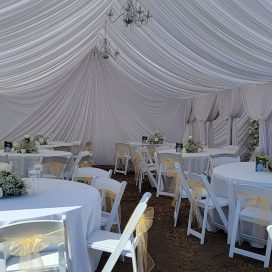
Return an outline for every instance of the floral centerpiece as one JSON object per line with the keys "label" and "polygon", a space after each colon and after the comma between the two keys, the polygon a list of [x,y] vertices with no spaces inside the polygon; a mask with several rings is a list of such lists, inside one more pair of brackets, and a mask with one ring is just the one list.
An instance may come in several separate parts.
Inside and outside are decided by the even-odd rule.
{"label": "floral centerpiece", "polygon": [[41,145],[46,145],[48,144],[48,140],[47,139],[44,135],[40,134],[39,134],[35,136],[33,140],[36,142],[37,142]]}
{"label": "floral centerpiece", "polygon": [[153,134],[155,135],[150,135],[148,139],[148,142],[151,144],[163,144],[163,138],[162,134],[158,131],[157,131]]}
{"label": "floral centerpiece", "polygon": [[248,142],[248,151],[251,153],[249,154],[253,154],[253,153],[258,145],[259,145],[259,122],[256,120],[250,120],[249,124],[248,135],[249,133]]}
{"label": "floral centerpiece", "polygon": [[1,191],[0,197],[20,196],[23,195],[27,193],[27,187],[21,176],[17,174],[18,173],[11,171],[13,172],[5,171],[1,171],[0,174],[0,193]]}
{"label": "floral centerpiece", "polygon": [[12,149],[13,152],[22,153],[37,153],[38,149],[35,141],[30,139],[31,138],[27,135],[25,135],[23,139],[16,145]]}
{"label": "floral centerpiece", "polygon": [[189,136],[187,141],[184,146],[182,151],[186,153],[197,153],[202,151],[203,149],[203,145],[201,143],[197,142],[194,141],[192,137],[193,136]]}

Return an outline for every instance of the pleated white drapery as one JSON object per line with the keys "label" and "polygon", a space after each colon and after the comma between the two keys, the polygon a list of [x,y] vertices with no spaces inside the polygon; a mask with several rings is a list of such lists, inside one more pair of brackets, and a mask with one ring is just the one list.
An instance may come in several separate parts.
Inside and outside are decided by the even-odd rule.
{"label": "pleated white drapery", "polygon": [[219,111],[218,112],[217,94],[215,93],[213,94],[209,94],[205,95],[197,96],[193,98],[193,107],[195,115],[196,121],[198,122],[200,133],[200,141],[205,145],[210,146],[208,147],[213,147],[214,143],[213,128],[213,124],[212,122],[218,117]]}
{"label": "pleated white drapery", "polygon": [[272,154],[272,94],[272,83],[268,84],[252,85],[241,87],[242,93],[243,103],[246,111],[249,116],[254,120],[259,120],[259,143],[261,151],[267,154]]}
{"label": "pleated white drapery", "polygon": [[[191,133],[209,145],[213,145],[212,123],[218,122],[214,135],[222,135],[220,120],[215,120],[218,114],[217,91],[234,90],[231,99],[231,107],[226,115],[232,124],[232,144],[236,144],[235,128],[236,120],[240,113],[236,104],[235,92],[240,86],[254,84],[254,93],[262,91],[260,85],[272,81],[272,2],[267,0],[260,1],[242,0],[237,1],[213,0],[202,1],[174,0],[145,0],[143,4],[153,15],[152,21],[143,28],[125,29],[121,19],[108,27],[108,36],[114,47],[120,48],[121,54],[117,61],[110,61],[107,65],[89,55],[104,25],[106,13],[112,5],[117,15],[124,0],[54,0],[50,1],[38,0],[6,0],[0,2],[0,141],[7,138],[16,139],[27,133],[32,135],[38,132],[52,134],[55,139],[71,141],[81,139],[93,140],[98,163],[113,162],[114,141],[138,140],[143,135],[150,134],[159,129],[171,141],[182,140],[186,121],[192,128]],[[261,134],[263,146],[266,137],[268,150],[271,134],[269,121],[272,104],[262,99],[268,109],[263,115],[258,112],[250,113],[251,117],[266,118],[266,121],[261,120]],[[205,98],[203,102],[192,102],[201,106],[192,108],[190,118],[183,98],[212,92],[212,99]],[[244,128],[246,118],[243,114],[236,123]],[[201,135],[195,127],[196,122],[201,123]],[[207,135],[205,131],[207,122],[209,126]]]}
{"label": "pleated white drapery", "polygon": [[241,117],[243,113],[243,106],[242,99],[240,91],[240,89],[239,88],[231,91],[221,92],[217,94],[217,96],[219,107],[219,112],[220,116],[227,121],[227,128],[226,139],[227,137],[226,144],[229,145],[238,145],[239,139],[238,141],[238,136],[237,119]]}

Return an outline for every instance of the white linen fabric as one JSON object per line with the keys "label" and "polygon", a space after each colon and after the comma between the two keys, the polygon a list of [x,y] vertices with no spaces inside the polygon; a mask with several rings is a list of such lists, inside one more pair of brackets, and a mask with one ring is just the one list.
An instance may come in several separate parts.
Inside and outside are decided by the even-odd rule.
{"label": "white linen fabric", "polygon": [[227,121],[227,135],[226,144],[229,145],[238,145],[238,136],[237,119],[241,117],[243,112],[243,106],[242,99],[240,91],[240,89],[239,88],[231,91],[218,93],[219,115],[220,113],[221,117]]}
{"label": "white linen fabric", "polygon": [[[204,1],[170,0],[144,1],[144,7],[152,13],[153,17],[150,23],[141,29],[125,29],[121,19],[107,28],[109,38],[113,45],[120,48],[121,54],[117,61],[103,62],[92,57],[90,53],[93,46],[98,44],[97,39],[106,19],[105,14],[112,5],[116,15],[124,1],[120,0],[99,0],[25,1],[7,0],[0,3],[0,58],[0,141],[7,138],[15,140],[25,134],[52,134],[54,139],[67,141],[82,140],[91,140],[94,144],[95,163],[112,163],[114,159],[114,143],[120,141],[137,141],[142,135],[151,134],[158,129],[171,141],[175,142],[183,137],[186,117],[184,113],[184,98],[203,93],[213,93],[226,90],[230,91],[242,85],[267,83],[272,81],[272,47],[271,28],[272,2],[267,0],[260,1],[242,0],[238,1],[210,0]],[[212,122],[216,117],[216,108],[205,110],[205,119],[195,112],[190,119],[195,128],[194,115],[201,121],[201,140],[205,140],[209,147],[213,145]],[[205,134],[204,122],[208,122],[208,134]],[[194,128],[191,134],[200,134]]]}
{"label": "white linen fabric", "polygon": [[[230,240],[233,223],[235,211],[235,207],[236,203],[234,191],[234,182],[258,186],[266,188],[272,188],[272,174],[267,172],[255,172],[255,162],[241,162],[239,163],[232,163],[219,166],[214,168],[212,177],[211,184],[217,196],[225,197],[229,199],[229,223],[228,238]],[[265,228],[253,228],[252,224],[248,224],[245,226],[245,231],[250,235],[254,230],[254,234],[263,239],[265,238]],[[259,230],[257,234],[255,230]]]}
{"label": "white linen fabric", "polygon": [[259,120],[259,141],[260,151],[266,154],[272,154],[272,83],[267,84],[245,86],[241,87],[244,106],[247,113],[253,120]]}
{"label": "white linen fabric", "polygon": [[78,271],[79,267],[81,272],[94,272],[98,264],[100,255],[93,254],[89,261],[86,240],[93,231],[100,228],[101,216],[101,198],[99,192],[93,187],[80,183],[63,180],[40,179],[38,193],[34,195],[29,195],[13,198],[0,198],[0,225],[3,226],[13,223],[28,220],[35,219],[54,219],[59,214],[65,214],[67,218],[67,228],[69,236],[72,271]]}

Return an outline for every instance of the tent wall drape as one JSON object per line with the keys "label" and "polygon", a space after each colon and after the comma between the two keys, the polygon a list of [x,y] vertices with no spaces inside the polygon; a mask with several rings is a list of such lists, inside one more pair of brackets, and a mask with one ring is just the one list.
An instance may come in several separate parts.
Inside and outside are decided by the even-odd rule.
{"label": "tent wall drape", "polygon": [[6,116],[0,119],[0,127],[6,130],[0,130],[1,141],[5,139],[17,140],[25,134],[33,136],[39,133],[51,135],[53,139],[65,140],[69,141],[83,139],[92,140],[96,164],[113,164],[115,155],[114,146],[115,142],[140,141],[142,135],[149,135],[159,129],[169,142],[181,141],[184,130],[184,122],[180,122],[184,112],[185,100],[169,98],[159,95],[155,95],[147,91],[143,91],[143,86],[139,83],[128,77],[123,76],[123,72],[118,67],[115,62],[109,62],[93,57],[89,54],[75,70],[69,74],[64,83],[59,86],[47,86],[53,89],[48,92],[43,92],[43,89],[21,94],[16,93],[1,95],[0,106],[0,116]]}
{"label": "tent wall drape", "polygon": [[217,118],[219,113],[218,109],[217,98],[217,94],[215,93],[213,94],[203,95],[194,97],[193,100],[193,110],[195,114],[196,121],[198,122],[200,133],[200,142],[204,143],[204,145],[211,147],[214,145],[213,126],[213,121]]}
{"label": "tent wall drape", "polygon": [[242,93],[243,102],[245,109],[247,113],[251,118],[255,120],[259,120],[259,143],[261,151],[267,154],[272,154],[272,143],[271,139],[272,131],[272,83],[267,84],[255,85],[245,86],[241,87]]}

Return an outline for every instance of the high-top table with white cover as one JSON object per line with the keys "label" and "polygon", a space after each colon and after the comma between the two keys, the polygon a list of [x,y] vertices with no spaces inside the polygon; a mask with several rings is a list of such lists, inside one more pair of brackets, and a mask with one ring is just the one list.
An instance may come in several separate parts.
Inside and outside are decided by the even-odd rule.
{"label": "high-top table with white cover", "polygon": [[40,152],[36,153],[17,153],[13,152],[5,153],[2,149],[0,152],[0,156],[4,156],[8,155],[10,162],[11,160],[13,164],[12,166],[14,170],[15,168],[17,172],[23,176],[26,177],[28,176],[28,169],[32,167],[36,164],[40,162],[41,157],[45,157],[58,156],[65,157],[69,158],[72,154],[73,153],[61,151],[47,150],[42,149]]}
{"label": "high-top table with white cover", "polygon": [[[214,155],[228,153],[233,154],[236,152],[235,151],[227,149],[213,148],[205,148],[203,151],[195,153],[186,153],[182,152],[181,154],[184,162],[184,169],[187,171],[200,174],[204,173],[207,169],[210,155]],[[158,152],[162,153],[177,153],[175,149],[170,149],[168,150],[164,150]]]}
{"label": "high-top table with white cover", "polygon": [[61,214],[65,214],[67,218],[67,225],[70,244],[70,251],[72,263],[72,271],[90,272],[94,272],[98,264],[100,255],[95,252],[89,257],[86,242],[87,237],[95,230],[100,228],[101,218],[101,198],[98,190],[88,185],[70,181],[64,180],[44,179],[40,179],[37,194],[33,195],[27,195],[18,197],[4,198],[0,198],[0,226],[4,226],[9,224],[34,218],[52,219],[56,219],[56,215]]}
{"label": "high-top table with white cover", "polygon": [[[236,203],[234,189],[234,182],[239,183],[252,185],[259,186],[272,189],[272,173],[264,172],[255,172],[255,162],[238,162],[236,163],[231,163],[218,166],[214,168],[212,177],[211,184],[217,196],[225,197],[229,199],[229,226],[228,235],[230,240],[233,223]],[[253,231],[254,226],[247,224],[244,229],[249,233]],[[253,233],[261,238],[265,233],[265,227],[262,231],[261,227],[258,232],[259,234]]]}

